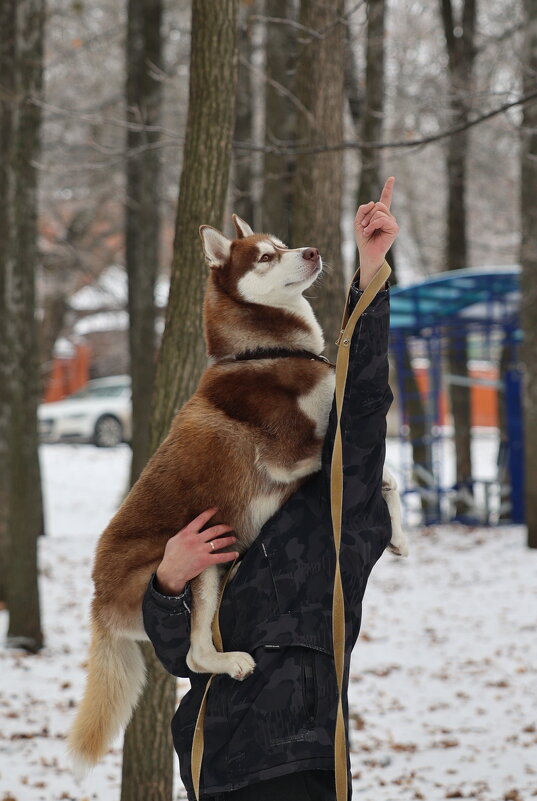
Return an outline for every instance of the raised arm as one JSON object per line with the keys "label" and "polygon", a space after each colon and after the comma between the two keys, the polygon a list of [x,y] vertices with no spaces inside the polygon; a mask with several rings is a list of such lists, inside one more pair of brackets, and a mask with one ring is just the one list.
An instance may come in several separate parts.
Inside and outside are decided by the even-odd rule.
{"label": "raised arm", "polygon": [[[378,517],[378,505],[381,501],[381,485],[385,451],[386,415],[393,398],[388,382],[389,291],[387,287],[380,291],[358,322],[351,341],[349,367],[347,376],[341,422],[343,446],[344,484],[344,524],[367,524],[369,513]],[[355,230],[360,259],[360,269],[355,276],[348,295],[349,312],[353,310],[363,290],[380,267],[399,230],[397,223],[390,210],[394,181],[393,177],[387,180],[378,202],[360,206],[355,217]],[[326,493],[329,497],[330,468],[336,425],[335,403],[332,408],[323,450],[322,467]]]}

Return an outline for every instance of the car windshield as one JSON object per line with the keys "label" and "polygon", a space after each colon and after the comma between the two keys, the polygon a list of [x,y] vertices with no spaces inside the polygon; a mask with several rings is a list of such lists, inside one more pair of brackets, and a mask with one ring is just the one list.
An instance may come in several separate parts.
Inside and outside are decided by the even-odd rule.
{"label": "car windshield", "polygon": [[69,399],[98,398],[104,398],[119,397],[124,394],[128,387],[124,384],[120,385],[115,385],[87,386],[70,396]]}

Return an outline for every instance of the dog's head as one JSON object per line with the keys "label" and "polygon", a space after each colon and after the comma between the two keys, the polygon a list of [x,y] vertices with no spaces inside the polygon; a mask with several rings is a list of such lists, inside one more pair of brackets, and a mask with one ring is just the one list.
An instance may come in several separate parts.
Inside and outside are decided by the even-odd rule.
{"label": "dog's head", "polygon": [[255,234],[247,223],[234,213],[233,220],[238,238],[231,240],[211,226],[203,225],[199,229],[206,261],[209,266],[218,285],[229,294],[240,300],[263,305],[284,307],[292,304],[297,297],[316,280],[322,270],[322,261],[318,250],[312,247],[288,248],[276,237],[270,234]]}

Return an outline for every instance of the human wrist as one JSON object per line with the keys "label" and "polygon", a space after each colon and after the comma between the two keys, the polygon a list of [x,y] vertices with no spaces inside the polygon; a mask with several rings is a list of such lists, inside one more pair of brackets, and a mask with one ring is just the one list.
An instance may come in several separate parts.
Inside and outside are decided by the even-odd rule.
{"label": "human wrist", "polygon": [[384,263],[384,258],[379,264],[378,260],[373,263],[360,261],[359,286],[361,290],[365,289],[375,275],[381,268]]}
{"label": "human wrist", "polygon": [[156,587],[157,591],[164,595],[171,596],[177,596],[183,593],[187,582],[187,580],[177,575],[171,576],[159,567],[155,573]]}

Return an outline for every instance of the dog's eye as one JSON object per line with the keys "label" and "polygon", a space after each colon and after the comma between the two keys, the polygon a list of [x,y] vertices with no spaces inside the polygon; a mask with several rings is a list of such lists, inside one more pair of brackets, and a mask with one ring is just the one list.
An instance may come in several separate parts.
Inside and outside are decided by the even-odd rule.
{"label": "dog's eye", "polygon": [[271,260],[272,259],[272,255],[268,253],[264,253],[259,260],[259,262],[266,262]]}

